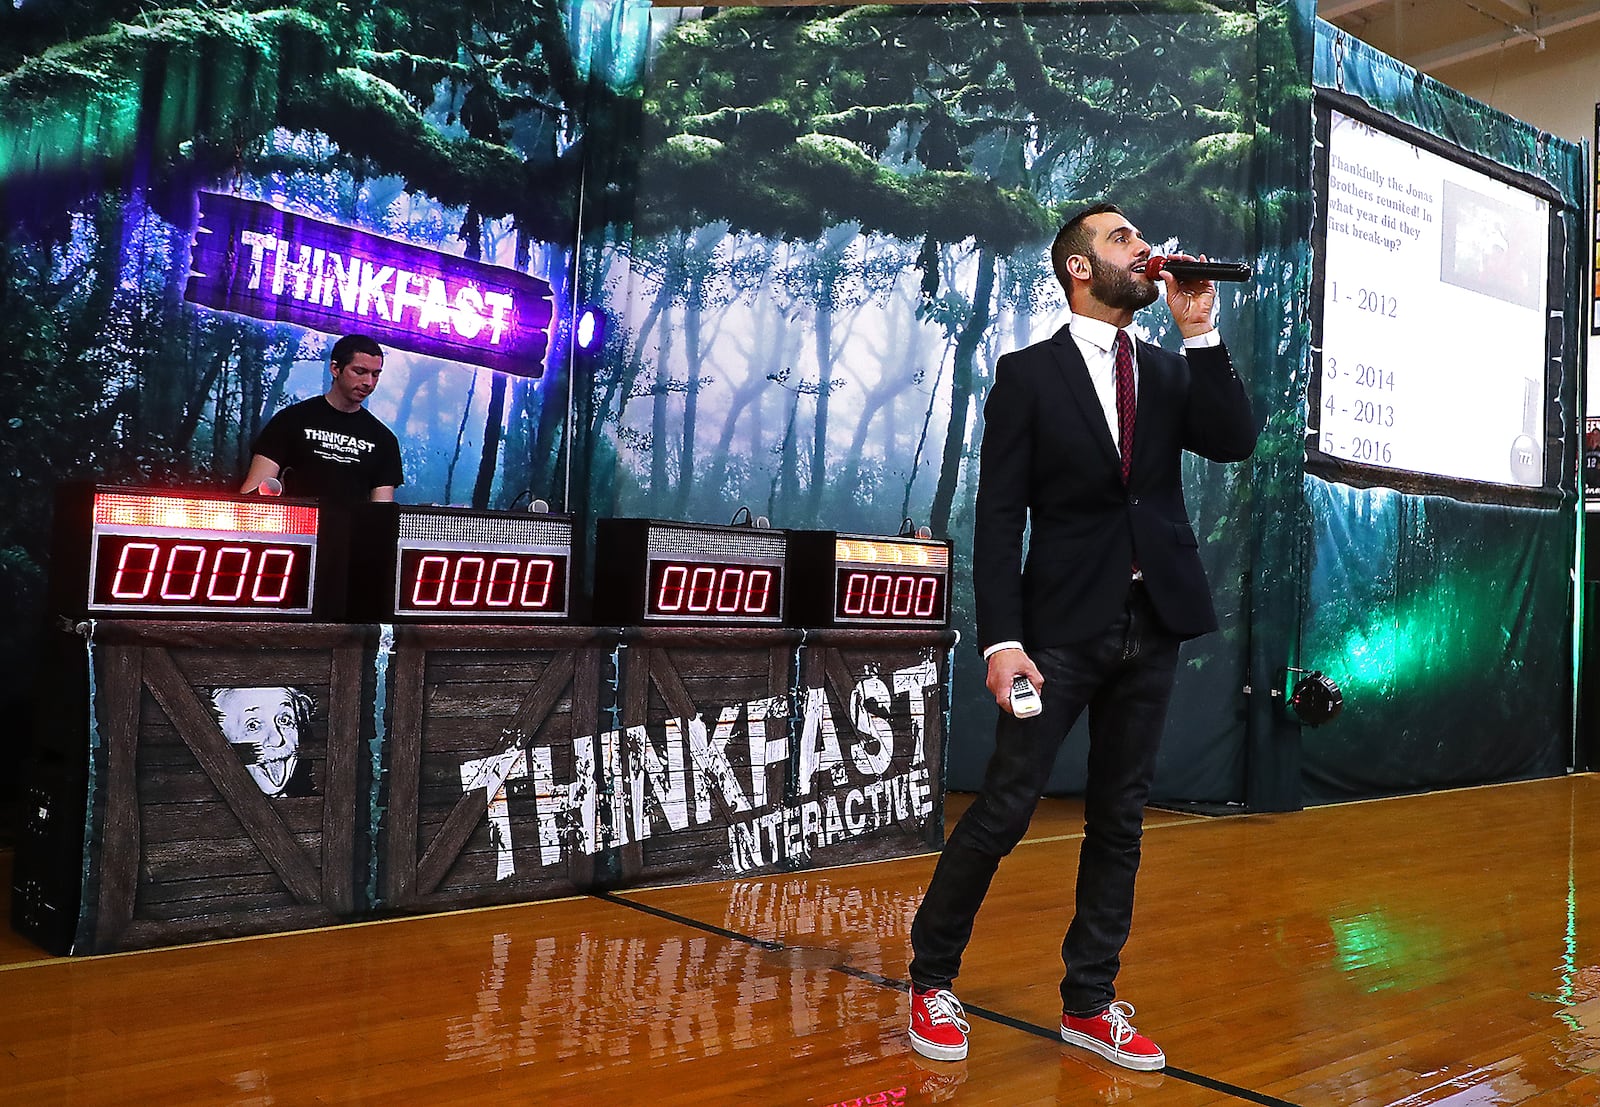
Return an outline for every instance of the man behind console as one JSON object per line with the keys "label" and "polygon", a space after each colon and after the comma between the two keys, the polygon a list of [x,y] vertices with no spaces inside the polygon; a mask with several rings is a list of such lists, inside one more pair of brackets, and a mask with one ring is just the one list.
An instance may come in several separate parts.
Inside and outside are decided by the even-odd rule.
{"label": "man behind console", "polygon": [[[1182,641],[1216,628],[1216,621],[1182,490],[1183,450],[1217,461],[1240,461],[1252,453],[1257,433],[1246,392],[1212,323],[1216,287],[1208,280],[1180,280],[1163,271],[1168,309],[1183,339],[1184,355],[1132,340],[1125,330],[1159,292],[1144,266],[1152,250],[1116,206],[1101,203],[1079,213],[1060,230],[1050,256],[1073,316],[1053,337],[1000,358],[985,410],[973,554],[977,636],[988,662],[987,688],[1000,706],[995,748],[977,798],[950,834],[911,929],[911,1043],[920,1055],[948,1062],[966,1057],[968,1026],[952,988],[976,916],[999,864],[1024,835],[1064,738],[1085,708],[1089,714],[1089,745],[1074,915],[1063,942],[1062,1039],[1131,1069],[1156,1069],[1166,1064],[1162,1051],[1129,1024],[1132,1007],[1116,999],[1114,983],[1131,923],[1144,813]],[[1025,567],[1022,536],[1031,533]]]}
{"label": "man behind console", "polygon": [[403,483],[400,449],[395,435],[363,406],[380,379],[384,354],[378,343],[367,335],[353,334],[341,337],[330,351],[331,382],[326,394],[285,407],[270,420],[252,443],[252,461],[240,491],[253,492],[268,478],[280,479],[283,491],[292,496],[320,498],[331,502],[393,501],[396,487]]}

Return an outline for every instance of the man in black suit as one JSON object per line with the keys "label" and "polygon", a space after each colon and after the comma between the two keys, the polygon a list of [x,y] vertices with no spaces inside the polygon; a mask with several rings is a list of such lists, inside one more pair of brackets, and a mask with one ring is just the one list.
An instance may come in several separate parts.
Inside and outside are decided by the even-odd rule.
{"label": "man in black suit", "polygon": [[[1166,1064],[1161,1050],[1128,1023],[1134,1009],[1115,999],[1114,982],[1131,922],[1144,812],[1182,640],[1216,629],[1216,621],[1182,490],[1181,455],[1185,449],[1215,461],[1241,461],[1252,453],[1258,435],[1247,394],[1212,323],[1216,289],[1210,281],[1180,281],[1162,270],[1168,309],[1184,341],[1182,356],[1130,338],[1125,329],[1160,293],[1143,268],[1152,250],[1115,205],[1089,207],[1065,224],[1052,246],[1052,265],[1068,297],[1073,319],[1051,338],[1000,358],[985,410],[973,556],[978,639],[988,661],[987,686],[1001,708],[995,747],[978,797],[951,833],[911,930],[912,1044],[919,1054],[941,1061],[966,1057],[968,1025],[951,988],[977,912],[1000,860],[1022,839],[1066,732],[1089,709],[1089,749],[1074,917],[1063,942],[1062,1038],[1125,1067],[1154,1070]],[[1042,708],[1030,718],[1014,713],[1013,686],[1020,679],[1018,706],[1036,689]],[[1026,565],[1022,556],[1024,528],[1031,528]]]}

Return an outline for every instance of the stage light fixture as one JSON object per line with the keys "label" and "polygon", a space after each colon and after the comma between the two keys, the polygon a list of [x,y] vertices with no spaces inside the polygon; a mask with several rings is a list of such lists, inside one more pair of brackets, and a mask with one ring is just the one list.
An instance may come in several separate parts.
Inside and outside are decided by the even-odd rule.
{"label": "stage light fixture", "polygon": [[574,335],[577,347],[582,352],[586,354],[592,353],[600,349],[605,340],[606,322],[604,313],[596,307],[584,307],[579,315]]}
{"label": "stage light fixture", "polygon": [[1342,694],[1336,683],[1320,671],[1299,669],[1291,667],[1289,671],[1301,675],[1292,688],[1288,704],[1302,724],[1314,727],[1329,723],[1341,713],[1343,702]]}

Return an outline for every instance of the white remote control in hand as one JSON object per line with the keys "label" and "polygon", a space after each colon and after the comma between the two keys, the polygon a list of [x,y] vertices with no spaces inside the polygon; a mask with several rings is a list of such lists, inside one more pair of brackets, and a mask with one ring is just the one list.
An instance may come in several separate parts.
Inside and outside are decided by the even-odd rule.
{"label": "white remote control in hand", "polygon": [[1010,693],[1010,702],[1012,714],[1018,718],[1029,718],[1038,714],[1042,706],[1038,692],[1026,676],[1019,675],[1014,678]]}

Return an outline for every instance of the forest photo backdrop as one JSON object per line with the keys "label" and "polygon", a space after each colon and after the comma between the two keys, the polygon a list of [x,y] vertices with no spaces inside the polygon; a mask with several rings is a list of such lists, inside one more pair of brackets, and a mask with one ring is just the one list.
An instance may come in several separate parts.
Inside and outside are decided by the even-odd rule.
{"label": "forest photo backdrop", "polygon": [[[1351,622],[1371,615],[1320,591],[1369,568],[1439,534],[1342,524],[1356,508],[1303,477],[1311,195],[1312,9],[1308,2],[1200,2],[711,8],[653,7],[641,0],[516,0],[496,3],[23,0],[0,8],[0,597],[0,676],[7,705],[27,710],[44,601],[52,489],[63,478],[234,488],[256,431],[280,406],[323,390],[331,335],[197,306],[185,299],[202,193],[254,202],[547,282],[556,308],[539,379],[393,347],[371,409],[400,435],[408,475],[401,499],[512,510],[538,497],[578,515],[580,533],[617,514],[726,523],[742,505],[780,525],[892,534],[907,517],[955,541],[957,654],[949,783],[972,787],[987,755],[991,714],[972,642],[968,563],[982,407],[998,355],[1052,333],[1067,317],[1045,253],[1064,215],[1085,202],[1113,198],[1160,247],[1251,261],[1259,280],[1225,289],[1220,321],[1265,429],[1255,458],[1235,467],[1187,464],[1188,501],[1216,594],[1222,630],[1187,647],[1156,786],[1162,798],[1238,805],[1268,782],[1269,803],[1297,801],[1300,731],[1270,696],[1289,663],[1335,659]],[[1338,790],[1372,793],[1395,785],[1360,777],[1373,744],[1390,740],[1386,700],[1367,698],[1319,739]],[[1467,607],[1518,553],[1503,537],[1474,538],[1447,562]],[[1403,747],[1405,781],[1465,780],[1478,771],[1445,748]],[[1478,663],[1420,676],[1412,714],[1437,720],[1461,681],[1482,681]],[[1528,703],[1519,684],[1494,719],[1452,715],[1443,730],[1489,739]],[[1550,771],[1557,737],[1527,743],[1494,774]],[[607,321],[601,350],[574,350],[571,320],[589,306]],[[1473,634],[1516,617],[1523,592],[1484,599]],[[1538,659],[1543,690],[1564,644],[1539,633],[1512,636]],[[1050,786],[1068,791],[1081,779],[1082,734],[1070,739]],[[1437,90],[1418,79],[1373,101],[1433,105]],[[1176,346],[1159,307],[1139,317],[1146,338]],[[1561,542],[1541,523],[1538,559],[1559,563]],[[1319,656],[1300,658],[1306,612],[1323,612],[1310,639]],[[1428,520],[1402,497],[1379,515]],[[1559,715],[1560,689],[1539,692],[1542,718]],[[1454,531],[1485,534],[1470,508]]]}

